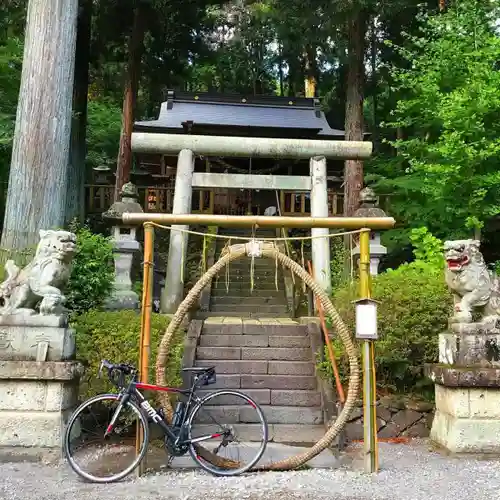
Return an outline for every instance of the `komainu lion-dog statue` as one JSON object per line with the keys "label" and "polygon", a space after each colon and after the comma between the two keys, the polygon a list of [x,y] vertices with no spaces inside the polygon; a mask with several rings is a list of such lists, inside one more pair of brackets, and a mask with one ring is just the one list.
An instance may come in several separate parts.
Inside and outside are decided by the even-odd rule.
{"label": "komainu lion-dog statue", "polygon": [[69,279],[71,271],[71,263],[76,250],[76,234],[67,231],[41,230],[39,234],[40,238],[33,260],[21,270],[12,260],[6,261],[5,268],[7,277],[0,287],[0,299],[3,303],[0,309],[0,315],[26,314],[31,315],[36,314],[36,309],[39,305],[39,311],[41,315],[60,314],[64,312],[63,304],[66,300],[62,292]]}
{"label": "komainu lion-dog statue", "polygon": [[455,306],[454,316],[449,320],[453,323],[473,323],[474,312],[478,317],[478,323],[495,325],[500,319],[500,281],[498,276],[487,267],[480,249],[480,242],[476,240],[465,240],[445,241],[444,246],[444,255],[446,262],[446,283],[453,294]]}

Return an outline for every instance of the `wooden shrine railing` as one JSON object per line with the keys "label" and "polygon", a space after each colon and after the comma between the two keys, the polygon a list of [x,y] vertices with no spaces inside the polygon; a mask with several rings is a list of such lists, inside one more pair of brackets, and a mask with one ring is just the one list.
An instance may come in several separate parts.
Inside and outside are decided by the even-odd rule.
{"label": "wooden shrine railing", "polygon": [[[229,198],[224,199],[217,196],[213,189],[207,189],[193,188],[192,207],[192,213],[206,213],[211,214],[216,213],[226,215],[244,215],[248,212],[246,206],[234,204]],[[152,187],[139,187],[139,201],[146,212],[170,213],[173,207],[174,187]],[[310,214],[310,196],[308,192],[286,191],[279,191],[281,215],[286,216],[306,216]],[[114,185],[86,185],[86,214],[97,214],[106,211],[112,204]],[[328,189],[329,212],[330,216],[343,215],[343,193]],[[380,207],[387,209],[388,196],[380,198]],[[257,205],[257,215],[263,215],[265,207]]]}

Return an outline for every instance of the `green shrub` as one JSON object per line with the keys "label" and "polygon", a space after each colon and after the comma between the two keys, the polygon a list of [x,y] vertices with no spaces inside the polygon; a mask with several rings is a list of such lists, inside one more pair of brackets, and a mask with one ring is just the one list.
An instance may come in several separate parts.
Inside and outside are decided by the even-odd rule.
{"label": "green shrub", "polygon": [[81,313],[99,307],[112,291],[114,279],[113,248],[110,239],[101,235],[92,233],[87,227],[78,227],[74,226],[69,229],[77,234],[77,250],[73,262],[71,277],[65,292],[67,299],[66,307],[72,312]]}
{"label": "green shrub", "polygon": [[[420,261],[415,261],[379,275],[373,279],[373,297],[380,302],[378,306],[378,323],[379,337],[375,349],[377,377],[378,385],[391,392],[409,392],[426,394],[432,386],[423,376],[423,363],[436,362],[438,358],[438,334],[446,329],[452,306],[451,296],[444,282],[443,270],[435,267],[435,265]],[[344,286],[334,295],[333,302],[339,313],[351,330],[354,331],[355,310],[352,302],[357,296],[357,283]],[[348,375],[347,359],[339,342],[335,342],[335,348],[344,378]],[[331,369],[328,360],[320,364],[321,370],[331,376]]]}
{"label": "green shrub", "polygon": [[427,227],[421,227],[419,228],[414,228],[410,234],[410,240],[413,246],[413,252],[416,259],[417,260],[427,263],[438,269],[443,269],[444,265],[443,242],[428,231]]}
{"label": "green shrub", "polygon": [[[102,392],[107,392],[113,389],[106,376],[97,379],[99,366],[102,358],[117,363],[123,362],[138,366],[141,317],[139,313],[134,311],[123,311],[109,312],[93,310],[86,313],[73,317],[72,324],[76,331],[77,358],[87,366],[80,387],[80,397],[86,398]],[[170,385],[176,386],[182,383],[180,372],[182,360],[184,332],[180,329],[175,335],[172,343],[167,368],[167,378]],[[151,321],[151,351],[149,380],[155,381],[155,370],[156,356],[159,343],[170,321],[169,317],[153,313]]]}

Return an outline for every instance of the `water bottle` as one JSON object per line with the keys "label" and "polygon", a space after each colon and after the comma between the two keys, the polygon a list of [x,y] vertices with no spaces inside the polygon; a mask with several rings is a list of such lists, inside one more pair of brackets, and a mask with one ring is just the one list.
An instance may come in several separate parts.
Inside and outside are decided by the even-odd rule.
{"label": "water bottle", "polygon": [[185,403],[181,401],[179,401],[176,405],[172,422],[173,427],[179,427],[182,423],[183,417],[184,415]]}

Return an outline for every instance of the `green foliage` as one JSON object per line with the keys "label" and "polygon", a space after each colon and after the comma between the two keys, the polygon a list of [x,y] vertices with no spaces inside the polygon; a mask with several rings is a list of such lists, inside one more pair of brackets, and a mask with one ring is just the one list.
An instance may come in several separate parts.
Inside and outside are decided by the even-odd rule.
{"label": "green foliage", "polygon": [[437,269],[443,269],[444,263],[443,246],[443,242],[439,239],[431,234],[425,226],[420,228],[415,228],[411,231],[410,240],[414,248],[413,251],[416,259],[420,261],[425,262]]}
{"label": "green foliage", "polygon": [[10,38],[4,45],[0,43],[0,182],[5,182],[8,178],[9,167],[17,104],[21,71],[23,48],[21,41],[17,38]]}
{"label": "green foliage", "polygon": [[496,261],[492,266],[495,273],[499,276],[500,276],[500,261]]}
{"label": "green foliage", "polygon": [[495,31],[495,23],[499,13],[498,2],[483,2],[476,0],[466,0],[453,3],[447,13],[433,16],[424,15],[418,16],[422,26],[418,36],[406,35],[402,46],[391,45],[404,63],[392,64],[390,92],[399,99],[386,124],[388,128],[399,131],[399,138],[389,142],[397,151],[397,156],[384,165],[379,164],[376,172],[380,187],[397,195],[391,203],[394,215],[399,216],[411,227],[427,226],[438,235],[469,237],[473,230],[479,230],[489,218],[500,213],[500,174],[498,159],[500,148],[500,105],[498,61],[500,57],[500,39]]}
{"label": "green foliage", "polygon": [[88,106],[88,116],[87,141],[88,153],[86,159],[87,165],[92,168],[102,165],[110,165],[116,161],[120,136],[121,126],[121,108],[109,99],[102,99],[98,101],[90,100]]}
{"label": "green foliage", "polygon": [[348,253],[343,241],[341,238],[332,238],[330,250],[331,252],[331,259],[330,263],[331,273],[332,290],[336,290],[339,287],[344,284],[345,278],[345,268],[348,257]]}
{"label": "green foliage", "polygon": [[114,275],[112,244],[108,238],[98,234],[94,234],[86,227],[78,227],[74,226],[70,229],[77,234],[77,250],[74,258],[71,276],[65,294],[67,298],[66,306],[71,312],[81,313],[99,307],[109,295],[113,287]]}
{"label": "green foliage", "polygon": [[[380,302],[378,306],[378,318],[379,338],[375,348],[377,379],[379,386],[387,391],[401,393],[418,393],[426,395],[431,392],[432,384],[423,377],[423,363],[436,362],[438,358],[438,334],[446,329],[452,306],[452,300],[444,281],[443,269],[438,269],[431,263],[416,261],[378,275],[373,280],[373,297]],[[352,331],[355,323],[355,314],[352,302],[357,296],[357,283],[345,285],[334,296],[334,303],[339,313]],[[340,342],[335,342],[336,353],[344,379],[348,373],[348,367],[346,357]],[[320,363],[320,369],[331,377],[331,370],[328,360]]]}
{"label": "green foliage", "polygon": [[[72,323],[76,331],[77,358],[86,364],[86,370],[80,386],[80,396],[86,398],[101,393],[115,390],[106,377],[97,378],[98,370],[101,360],[105,359],[117,363],[123,362],[138,366],[141,317],[138,312],[131,311],[108,312],[93,310],[74,317]],[[182,361],[184,332],[180,330],[173,336],[166,372],[167,379],[169,385],[178,386],[182,383],[180,372]],[[157,314],[152,314],[151,325],[151,347],[150,380],[155,381],[155,364],[157,349],[164,332],[170,321],[168,317]]]}

